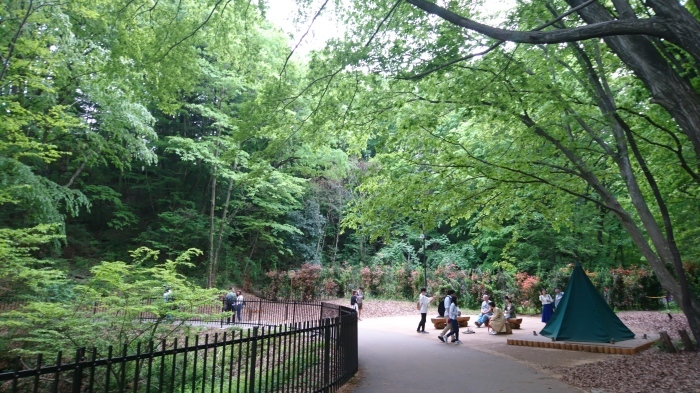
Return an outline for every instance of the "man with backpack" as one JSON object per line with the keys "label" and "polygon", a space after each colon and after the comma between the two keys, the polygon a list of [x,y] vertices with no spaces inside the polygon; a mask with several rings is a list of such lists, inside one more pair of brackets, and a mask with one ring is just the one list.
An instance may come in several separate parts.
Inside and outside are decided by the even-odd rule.
{"label": "man with backpack", "polygon": [[231,324],[233,318],[233,323],[235,323],[235,314],[233,314],[235,310],[236,298],[233,287],[229,287],[229,292],[225,296],[225,306],[224,311],[232,313],[229,317],[227,320],[227,324]]}
{"label": "man with backpack", "polygon": [[[447,291],[447,293],[443,300],[438,307],[438,312],[440,317],[445,317],[445,312],[449,309],[452,302],[452,297],[455,293],[455,291],[451,289]],[[452,327],[449,321],[449,317],[447,317],[446,325],[438,337],[439,341],[446,342],[444,337],[447,332],[451,331]]]}

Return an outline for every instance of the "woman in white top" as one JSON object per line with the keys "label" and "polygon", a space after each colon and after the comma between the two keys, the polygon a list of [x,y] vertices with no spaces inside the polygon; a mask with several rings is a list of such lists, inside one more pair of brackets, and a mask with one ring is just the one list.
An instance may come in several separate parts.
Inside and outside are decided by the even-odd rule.
{"label": "woman in white top", "polygon": [[542,322],[547,323],[552,315],[553,311],[553,300],[551,296],[547,293],[546,289],[541,289],[539,299],[542,304]]}
{"label": "woman in white top", "polygon": [[451,299],[451,302],[449,310],[449,317],[452,329],[452,331],[446,335],[442,341],[446,343],[448,337],[454,334],[455,338],[454,344],[461,344],[461,341],[459,339],[459,327],[457,317],[461,316],[461,312],[456,304],[457,298],[454,294]]}
{"label": "woman in white top", "polygon": [[237,319],[239,323],[242,322],[242,309],[245,305],[245,301],[241,290],[237,291],[236,305],[236,309]]}

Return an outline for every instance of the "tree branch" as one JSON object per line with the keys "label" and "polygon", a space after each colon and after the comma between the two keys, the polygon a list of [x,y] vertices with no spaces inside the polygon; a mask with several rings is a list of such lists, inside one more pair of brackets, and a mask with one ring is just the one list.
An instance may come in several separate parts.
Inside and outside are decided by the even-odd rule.
{"label": "tree branch", "polygon": [[[674,38],[667,26],[672,21],[665,18],[657,17],[646,19],[636,19],[614,20],[591,24],[575,28],[542,32],[534,30],[528,31],[516,31],[497,28],[480,23],[461,16],[426,0],[405,0],[409,3],[429,13],[437,16],[453,24],[485,35],[492,38],[504,41],[533,44],[549,44],[579,41],[594,38],[623,35],[645,35],[668,39],[674,42]],[[579,9],[596,1],[589,1],[575,8]]]}
{"label": "tree branch", "polygon": [[[508,40],[500,40],[495,43],[484,51],[467,55],[453,60],[418,74],[406,77],[397,77],[397,79],[412,80],[419,79],[429,74],[448,67],[456,63],[476,57],[485,55],[492,51]],[[534,28],[533,31],[539,31],[558,22],[567,16],[587,6],[596,1],[597,0],[590,0],[565,12],[554,19]],[[406,0],[410,3],[412,1]]]}
{"label": "tree branch", "polygon": [[82,171],[84,168],[86,164],[86,162],[83,162],[73,175],[71,177],[69,181],[65,186],[66,188],[70,188],[70,187],[78,176]]}
{"label": "tree branch", "polygon": [[0,82],[4,78],[10,62],[15,46],[20,34],[30,15],[32,14],[33,0],[30,0],[28,5],[26,14],[24,15],[23,19],[13,37],[10,42],[7,55],[6,56],[3,63],[2,69],[0,72]]}
{"label": "tree branch", "polygon": [[403,0],[397,0],[390,10],[385,16],[379,24],[372,35],[368,40],[365,45],[365,47],[367,47],[378,33],[380,29],[383,25],[388,19],[398,6],[401,2]]}
{"label": "tree branch", "polygon": [[326,0],[321,6],[316,13],[312,19],[305,32],[302,36],[298,41],[295,46],[290,52],[287,56],[285,60],[282,68],[280,71],[280,76],[284,73],[289,60],[295,52],[296,50],[301,44],[310,31],[311,28],[316,20],[324,9],[327,4],[328,4],[329,0]]}
{"label": "tree branch", "polygon": [[618,111],[623,111],[627,113],[641,118],[654,127],[660,130],[669,136],[674,142],[676,147],[674,148],[671,146],[653,141],[638,133],[633,132],[636,137],[651,145],[666,149],[674,153],[678,159],[682,168],[690,175],[696,183],[700,183],[700,175],[691,168],[684,156],[682,144],[676,135],[669,129],[657,123],[647,115],[640,113],[624,107],[618,107]]}
{"label": "tree branch", "polygon": [[[196,28],[190,33],[169,47],[166,51],[156,62],[157,63],[161,61],[166,57],[167,57],[172,50],[183,42],[195,35],[200,29],[206,25],[218,7],[224,0],[219,0],[214,6],[209,14],[205,20]],[[228,0],[224,6],[223,5],[222,12],[227,6],[232,0]]]}

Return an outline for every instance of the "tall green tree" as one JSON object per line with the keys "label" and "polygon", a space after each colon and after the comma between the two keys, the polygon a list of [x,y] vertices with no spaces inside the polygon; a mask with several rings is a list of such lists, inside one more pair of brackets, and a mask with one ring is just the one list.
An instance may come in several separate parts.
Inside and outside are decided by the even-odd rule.
{"label": "tall green tree", "polygon": [[[420,221],[433,221],[435,215],[450,222],[477,214],[495,223],[508,219],[513,208],[544,213],[551,222],[568,219],[579,201],[598,205],[615,216],[666,289],[682,304],[696,339],[700,337],[700,302],[688,285],[682,254],[694,259],[694,246],[677,242],[686,225],[679,222],[683,209],[673,209],[680,189],[689,203],[697,198],[698,127],[697,50],[698,25],[696,4],[658,1],[634,7],[626,1],[615,1],[610,9],[595,1],[575,1],[520,4],[500,29],[475,22],[486,10],[477,2],[451,2],[445,5],[419,0],[367,4],[355,1],[345,14],[352,33],[344,42],[331,43],[326,67],[317,70],[349,96],[360,95],[370,104],[352,108],[328,104],[327,110],[347,111],[343,118],[359,118],[357,123],[378,126],[364,135],[383,135],[383,151],[375,160],[378,175],[365,183],[363,190],[372,197],[355,210],[354,224],[380,230],[392,218],[418,215]],[[396,183],[402,184],[402,193],[393,192]],[[503,41],[532,44],[527,46],[507,44]],[[342,86],[358,80],[353,89]],[[603,38],[602,45],[588,38]]]}

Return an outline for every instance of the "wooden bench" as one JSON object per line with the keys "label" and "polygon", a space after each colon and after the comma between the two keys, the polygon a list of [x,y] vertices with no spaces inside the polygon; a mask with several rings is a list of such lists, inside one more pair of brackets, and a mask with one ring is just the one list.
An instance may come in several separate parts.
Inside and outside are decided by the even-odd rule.
{"label": "wooden bench", "polygon": [[520,329],[520,326],[522,322],[522,318],[511,318],[507,320],[512,330],[513,329]]}
{"label": "wooden bench", "polygon": [[[442,317],[435,317],[430,319],[436,329],[442,329],[446,326],[447,322],[447,319]],[[457,319],[459,327],[467,327],[468,325],[468,321],[470,320],[470,316],[461,316],[457,318]]]}

